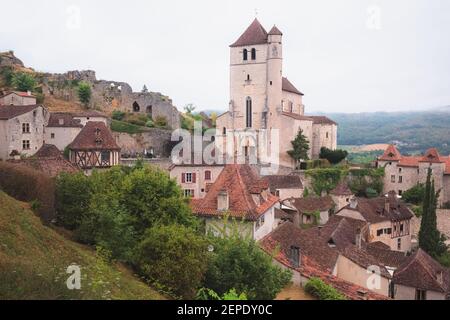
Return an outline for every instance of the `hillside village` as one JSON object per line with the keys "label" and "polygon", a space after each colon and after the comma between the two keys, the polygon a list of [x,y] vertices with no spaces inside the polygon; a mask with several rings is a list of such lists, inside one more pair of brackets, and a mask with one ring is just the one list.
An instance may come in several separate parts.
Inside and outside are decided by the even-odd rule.
{"label": "hillside village", "polygon": [[[450,300],[450,256],[444,235],[449,234],[450,202],[450,156],[441,155],[435,147],[418,156],[403,155],[391,144],[372,165],[349,163],[343,151],[338,149],[337,122],[327,117],[306,115],[302,92],[286,78],[283,68],[283,33],[275,26],[268,31],[256,19],[230,47],[230,100],[227,112],[212,119],[207,115],[179,111],[168,96],[148,91],[134,92],[126,82],[98,80],[94,71],[72,71],[62,74],[41,73],[27,67],[11,52],[0,53],[0,200],[17,210],[16,200],[31,203],[25,214],[35,213],[59,237],[94,248],[109,249],[111,257],[131,268],[154,287],[164,288],[164,296],[198,299],[205,288],[213,290],[220,295],[235,293],[249,299],[274,299],[289,283],[319,299],[327,298],[357,300]],[[172,132],[176,129],[193,129],[185,123],[200,120],[204,128],[215,130],[211,154],[232,158],[233,162],[207,162],[201,149],[201,162],[174,162]],[[243,252],[252,256],[266,271],[253,275],[252,284],[239,282],[241,275],[228,273],[243,267],[257,268],[243,264],[229,268],[220,261],[232,261]],[[263,174],[275,158],[279,159],[278,172]],[[261,291],[265,281],[279,284],[269,293]],[[172,265],[178,264],[193,271],[187,278]],[[1,260],[12,253],[0,251],[0,271],[5,275]],[[263,153],[277,144],[268,161]],[[279,140],[269,135],[279,129]],[[141,295],[161,298],[152,292]],[[180,258],[169,266],[162,263]],[[31,87],[25,86],[30,77],[33,83]],[[0,284],[0,297],[6,296]],[[197,149],[188,153],[195,157]],[[259,134],[269,134],[268,140]]]}

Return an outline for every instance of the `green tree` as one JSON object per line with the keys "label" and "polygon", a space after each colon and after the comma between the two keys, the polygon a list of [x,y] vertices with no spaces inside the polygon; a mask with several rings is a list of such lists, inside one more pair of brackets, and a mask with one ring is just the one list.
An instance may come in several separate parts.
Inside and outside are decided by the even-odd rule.
{"label": "green tree", "polygon": [[304,134],[302,129],[299,129],[299,131],[295,139],[291,142],[293,149],[288,151],[288,153],[295,161],[297,168],[301,160],[309,160],[308,152],[310,149],[309,142]]}
{"label": "green tree", "polygon": [[86,82],[81,82],[78,86],[77,92],[78,90],[78,96],[81,103],[86,107],[87,107],[90,102],[91,98],[92,92],[91,86]]}
{"label": "green tree", "polygon": [[443,242],[443,238],[437,228],[437,219],[436,215],[437,201],[440,192],[435,192],[435,187],[434,180],[431,179],[432,171],[430,167],[428,171],[423,202],[423,208],[421,225],[419,233],[419,247],[431,255],[436,258],[440,256],[446,252],[446,246]]}
{"label": "green tree", "polygon": [[61,173],[56,180],[56,190],[55,194],[57,217],[58,224],[70,230],[75,230],[81,225],[83,218],[87,215],[90,203],[91,195],[91,186],[89,178],[80,172],[75,174]]}
{"label": "green tree", "polygon": [[235,232],[231,232],[231,234],[225,237],[213,237],[211,241],[215,250],[211,253],[210,263],[205,276],[204,287],[212,289],[221,296],[233,289],[239,292],[245,292],[249,300],[269,300],[274,299],[281,290],[291,281],[292,273],[287,270],[283,270],[272,263],[272,258],[261,250],[254,240],[250,238],[244,238],[240,236]]}
{"label": "green tree", "polygon": [[325,283],[319,278],[312,278],[305,284],[305,291],[315,297],[321,300],[346,300],[345,296],[343,295],[333,287]]}
{"label": "green tree", "polygon": [[343,160],[348,156],[348,151],[339,149],[335,150],[331,150],[325,147],[322,147],[321,150],[319,157],[321,159],[327,159],[330,163],[334,165],[339,163]]}
{"label": "green tree", "polygon": [[417,184],[417,185],[406,191],[402,193],[402,199],[407,202],[413,204],[418,205],[422,203],[424,199],[425,191],[425,185],[423,184]]}
{"label": "green tree", "polygon": [[25,91],[23,92],[29,91],[33,91],[37,85],[37,83],[33,75],[23,72],[19,72],[12,75],[12,83],[15,89],[19,91]]}
{"label": "green tree", "polygon": [[201,288],[197,294],[196,299],[199,300],[226,300],[235,301],[244,300],[248,300],[246,293],[242,293],[238,294],[237,292],[234,288],[225,293],[223,296],[219,296],[216,292],[210,289],[205,288]]}
{"label": "green tree", "polygon": [[168,226],[155,226],[148,230],[140,244],[138,245],[135,263],[140,271],[149,281],[159,284],[176,295],[186,299],[193,299],[200,285],[207,267],[208,251],[207,252],[208,245],[206,240],[191,229],[180,225],[172,225]]}

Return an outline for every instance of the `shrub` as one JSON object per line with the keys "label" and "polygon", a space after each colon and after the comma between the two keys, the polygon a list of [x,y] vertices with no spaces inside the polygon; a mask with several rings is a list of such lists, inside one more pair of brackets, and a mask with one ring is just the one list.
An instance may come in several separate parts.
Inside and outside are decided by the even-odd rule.
{"label": "shrub", "polygon": [[125,112],[117,110],[114,110],[112,113],[112,119],[116,120],[121,121],[125,118]]}
{"label": "shrub", "polygon": [[51,177],[40,172],[22,165],[0,162],[0,188],[6,193],[17,200],[29,202],[33,203],[33,208],[45,222],[50,222],[55,216],[55,186],[54,181]]}
{"label": "shrub", "polygon": [[37,83],[33,75],[23,72],[17,72],[19,73],[15,73],[12,77],[12,84],[16,90],[22,91],[24,92],[29,91],[33,91],[37,85]]}
{"label": "shrub", "polygon": [[111,125],[111,130],[117,132],[122,132],[132,134],[140,133],[144,131],[146,129],[139,126],[125,122],[116,120],[112,120]]}
{"label": "shrub", "polygon": [[305,284],[305,291],[315,297],[321,300],[346,300],[345,296],[340,293],[333,287],[325,283],[319,278],[312,278]]}
{"label": "shrub", "polygon": [[332,164],[338,164],[348,156],[348,152],[346,150],[342,150],[338,149],[339,150],[331,150],[327,148],[323,147],[322,146],[321,151],[319,157],[321,159],[326,159]]}
{"label": "shrub", "polygon": [[136,264],[142,275],[152,282],[156,282],[161,284],[176,295],[188,299],[193,299],[200,285],[207,267],[207,243],[205,239],[190,229],[179,225],[173,225],[169,226],[156,226],[149,229],[138,247]]}
{"label": "shrub", "polygon": [[406,191],[402,194],[402,199],[407,202],[413,204],[418,205],[423,202],[424,198],[425,191],[425,187],[424,184],[417,184],[417,185]]}
{"label": "shrub", "polygon": [[147,120],[146,127],[151,128],[155,127],[154,126],[154,124],[152,120],[149,120],[148,122]]}
{"label": "shrub", "polygon": [[82,104],[86,107],[87,107],[91,99],[92,92],[91,87],[88,82],[80,82],[77,90],[79,99]]}
{"label": "shrub", "polygon": [[167,127],[168,123],[167,118],[163,116],[157,116],[154,122],[155,126],[158,127],[162,128]]}

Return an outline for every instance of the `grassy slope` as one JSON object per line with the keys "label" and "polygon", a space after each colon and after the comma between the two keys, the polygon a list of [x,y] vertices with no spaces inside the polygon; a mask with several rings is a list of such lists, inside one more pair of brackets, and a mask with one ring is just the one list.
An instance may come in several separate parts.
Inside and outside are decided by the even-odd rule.
{"label": "grassy slope", "polygon": [[[51,228],[43,226],[38,218],[28,209],[28,205],[15,200],[0,191],[0,299],[161,299],[165,298],[136,278],[129,270],[120,265],[111,265],[96,257],[95,253],[91,249],[66,239]],[[81,290],[67,290],[66,281],[69,275],[65,271],[72,262],[80,266],[82,275]]]}

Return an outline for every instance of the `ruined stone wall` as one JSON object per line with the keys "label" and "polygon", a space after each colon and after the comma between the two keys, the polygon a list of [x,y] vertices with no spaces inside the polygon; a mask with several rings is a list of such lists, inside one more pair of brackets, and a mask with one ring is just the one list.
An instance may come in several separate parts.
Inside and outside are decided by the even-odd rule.
{"label": "ruined stone wall", "polygon": [[121,82],[101,80],[97,80],[94,71],[89,70],[85,71],[71,71],[64,74],[43,74],[43,91],[45,95],[49,95],[61,100],[78,102],[77,86],[82,81],[90,83],[92,90],[92,96],[89,108],[103,111],[110,114],[115,110],[119,110],[127,112],[133,112],[150,114],[155,121],[159,116],[166,118],[169,128],[176,129],[180,127],[179,113],[177,109],[173,104],[171,99],[161,93],[149,92],[134,92],[129,84]]}
{"label": "ruined stone wall", "polygon": [[113,132],[116,142],[122,150],[122,154],[133,154],[138,153],[143,154],[146,149],[148,153],[153,148],[153,153],[156,157],[165,158],[170,156],[171,136],[172,131],[161,129],[153,128],[146,132],[135,134],[131,134],[125,133]]}

